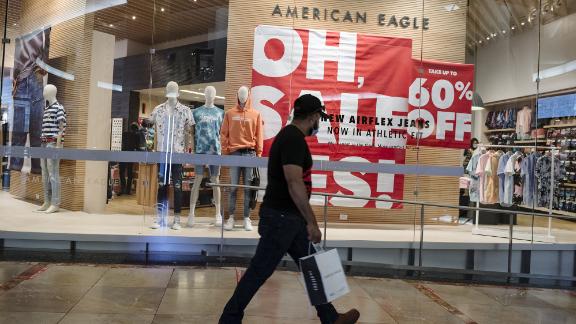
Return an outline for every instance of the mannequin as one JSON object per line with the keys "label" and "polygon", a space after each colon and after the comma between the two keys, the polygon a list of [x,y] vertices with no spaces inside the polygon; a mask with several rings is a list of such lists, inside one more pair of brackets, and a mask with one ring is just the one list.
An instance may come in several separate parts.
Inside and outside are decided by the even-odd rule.
{"label": "mannequin", "polygon": [[[246,86],[241,86],[237,93],[237,103],[235,107],[226,112],[221,132],[222,146],[222,150],[224,154],[250,157],[261,156],[263,148],[263,121],[260,112],[252,108],[249,91]],[[242,175],[245,185],[250,185],[253,178],[253,168],[247,167],[230,167],[231,184],[239,184],[240,175]],[[231,188],[228,203],[229,218],[224,226],[224,230],[233,230],[235,221],[234,216],[236,206],[237,188]],[[244,223],[244,229],[248,231],[252,231],[252,225],[249,217],[250,211],[250,189],[244,189],[244,207],[243,211]]]}
{"label": "mannequin", "polygon": [[[216,89],[209,85],[205,90],[205,106],[193,109],[193,115],[195,122],[195,154],[214,154],[221,155],[220,131],[223,120],[224,112],[213,104],[216,94]],[[195,218],[195,207],[199,196],[199,192],[205,169],[205,165],[195,165],[195,177],[190,200],[190,212],[187,225],[191,228],[194,224]],[[222,226],[221,205],[221,192],[219,187],[213,187],[213,196],[216,209],[215,214],[215,226]],[[213,183],[219,183],[220,166],[209,166],[210,180]]]}
{"label": "mannequin", "polygon": [[156,126],[155,137],[156,135],[156,151],[165,152],[165,162],[158,165],[158,173],[157,216],[151,228],[156,229],[167,226],[169,206],[168,199],[168,188],[171,180],[174,191],[174,219],[171,229],[176,230],[181,229],[180,221],[180,217],[182,201],[182,165],[171,163],[173,153],[185,153],[187,150],[187,138],[190,134],[191,128],[195,123],[190,109],[178,101],[179,93],[178,83],[171,81],[166,85],[166,93],[167,101],[155,107],[150,117],[150,121]]}
{"label": "mannequin", "polygon": [[[66,113],[64,107],[58,103],[56,98],[57,92],[57,88],[53,85],[49,84],[44,87],[43,94],[44,98],[47,103],[43,113],[42,126],[42,132],[41,136],[42,146],[46,148],[57,149],[62,148],[62,144],[64,139],[66,124]],[[44,203],[38,210],[39,212],[54,213],[59,211],[60,199],[60,186],[59,165],[60,161],[57,159],[41,159],[41,166],[44,191]]]}

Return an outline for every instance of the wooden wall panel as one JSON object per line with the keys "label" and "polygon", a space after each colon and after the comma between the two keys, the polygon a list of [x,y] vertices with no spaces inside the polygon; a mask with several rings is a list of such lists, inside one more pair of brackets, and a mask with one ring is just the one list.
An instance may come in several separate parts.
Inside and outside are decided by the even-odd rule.
{"label": "wooden wall panel", "polygon": [[[234,106],[237,89],[242,85],[251,85],[251,77],[253,36],[255,27],[261,25],[289,26],[298,28],[311,28],[362,33],[409,38],[413,40],[413,58],[433,59],[464,64],[466,31],[466,8],[463,4],[459,10],[448,12],[444,7],[451,2],[440,0],[410,1],[346,1],[342,0],[310,1],[294,0],[286,1],[230,0],[229,5],[228,42],[226,72],[226,109]],[[438,177],[406,175],[404,183],[404,199],[458,205],[458,177]],[[365,209],[359,208],[329,208],[329,220],[337,223],[340,213],[348,214],[348,223],[397,223],[412,224],[419,215],[419,209],[409,206],[405,206],[400,210]],[[367,23],[359,23],[335,22],[331,20],[306,20],[272,16],[273,9],[277,3],[284,14],[288,6],[298,8],[299,14],[302,7],[336,9],[342,11],[367,12]],[[421,148],[418,160],[414,150],[407,150],[406,164],[415,164],[445,166],[460,166],[461,150],[435,148]],[[429,30],[406,28],[394,28],[378,25],[377,17],[379,13],[389,15],[417,17],[426,17],[430,19]],[[457,216],[457,211],[430,207],[426,212],[426,223],[435,223],[435,218],[448,214]],[[322,215],[322,207],[315,207],[317,215]],[[242,198],[239,192],[238,207],[240,209]],[[252,216],[256,216],[255,210]]]}

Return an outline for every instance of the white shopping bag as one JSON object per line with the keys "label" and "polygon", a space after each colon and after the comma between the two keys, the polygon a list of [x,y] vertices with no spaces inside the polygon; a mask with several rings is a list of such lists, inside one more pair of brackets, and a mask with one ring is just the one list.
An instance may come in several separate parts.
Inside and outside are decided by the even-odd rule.
{"label": "white shopping bag", "polygon": [[320,250],[316,253],[300,259],[300,267],[306,290],[312,305],[326,304],[346,294],[350,291],[339,255],[336,249],[330,250]]}

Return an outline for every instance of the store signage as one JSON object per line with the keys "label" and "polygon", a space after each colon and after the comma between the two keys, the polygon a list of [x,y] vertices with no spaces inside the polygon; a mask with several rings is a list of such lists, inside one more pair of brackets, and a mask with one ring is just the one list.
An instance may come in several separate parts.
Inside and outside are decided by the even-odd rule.
{"label": "store signage", "polygon": [[537,115],[538,119],[566,117],[576,116],[576,94],[568,94],[550,97],[539,98],[537,102]]}
{"label": "store signage", "polygon": [[[265,26],[257,26],[255,33],[252,81],[252,97],[255,108],[261,112],[266,126],[264,156],[268,152],[274,138],[281,128],[289,123],[292,103],[301,94],[310,93],[319,97],[324,103],[330,118],[321,120],[319,134],[313,138],[309,138],[309,144],[315,160],[401,164],[405,163],[406,128],[417,121],[408,119],[408,90],[412,80],[411,40],[343,32],[333,32]],[[340,171],[316,171],[313,175],[313,191],[398,199],[402,199],[404,178],[403,174],[368,174]],[[329,201],[332,206],[390,208],[401,208],[400,204],[340,198],[333,197]]]}
{"label": "store signage", "polygon": [[[364,24],[368,23],[369,17],[366,11],[356,11],[311,7],[304,6],[300,7],[296,6],[288,6],[284,7],[277,4],[272,11],[272,16],[295,19],[339,22],[346,23]],[[403,15],[379,13],[372,17],[379,26],[394,28],[413,29],[418,29],[429,30],[430,19],[426,17],[421,18],[408,15]]]}
{"label": "store signage", "polygon": [[473,83],[474,66],[469,64],[456,64],[443,62],[414,60],[414,80],[410,86],[408,99],[409,105],[408,120],[418,120],[417,124],[408,126],[408,144],[426,146],[453,148],[469,148],[471,136],[471,110],[473,94]]}

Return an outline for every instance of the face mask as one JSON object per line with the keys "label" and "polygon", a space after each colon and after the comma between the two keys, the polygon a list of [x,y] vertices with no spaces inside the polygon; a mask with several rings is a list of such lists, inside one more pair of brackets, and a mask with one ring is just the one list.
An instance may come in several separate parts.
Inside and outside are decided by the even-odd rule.
{"label": "face mask", "polygon": [[310,136],[316,136],[319,130],[319,121],[316,121],[312,129],[310,130],[309,135]]}

